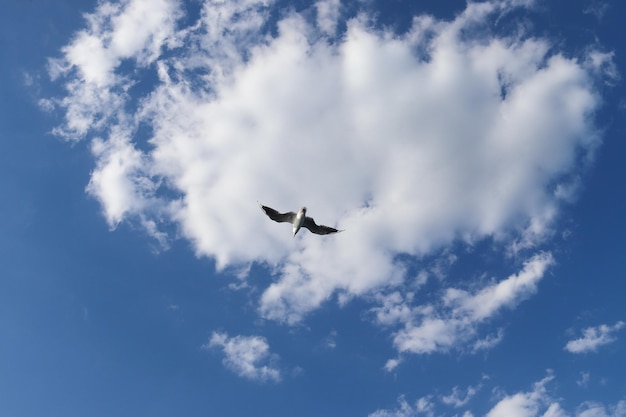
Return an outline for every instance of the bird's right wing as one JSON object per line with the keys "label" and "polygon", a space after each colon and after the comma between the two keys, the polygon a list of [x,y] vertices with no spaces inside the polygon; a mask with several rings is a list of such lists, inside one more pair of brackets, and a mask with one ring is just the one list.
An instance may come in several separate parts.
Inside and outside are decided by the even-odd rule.
{"label": "bird's right wing", "polygon": [[296,216],[295,212],[280,213],[276,210],[267,206],[260,205],[261,208],[270,219],[277,222],[286,222],[293,223]]}
{"label": "bird's right wing", "polygon": [[338,230],[338,229],[323,225],[317,225],[313,218],[310,217],[306,217],[302,226],[306,228],[313,233],[323,235],[340,232],[344,230]]}

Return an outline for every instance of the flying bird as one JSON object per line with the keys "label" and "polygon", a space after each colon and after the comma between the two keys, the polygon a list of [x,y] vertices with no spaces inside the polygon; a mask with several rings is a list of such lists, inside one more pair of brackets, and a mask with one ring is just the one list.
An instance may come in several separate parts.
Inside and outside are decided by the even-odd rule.
{"label": "flying bird", "polygon": [[306,216],[307,208],[303,207],[296,213],[293,212],[281,213],[274,209],[260,204],[261,208],[269,218],[277,222],[288,222],[293,224],[293,237],[297,234],[301,227],[305,227],[314,234],[324,235],[343,231],[327,226],[316,224],[313,218]]}

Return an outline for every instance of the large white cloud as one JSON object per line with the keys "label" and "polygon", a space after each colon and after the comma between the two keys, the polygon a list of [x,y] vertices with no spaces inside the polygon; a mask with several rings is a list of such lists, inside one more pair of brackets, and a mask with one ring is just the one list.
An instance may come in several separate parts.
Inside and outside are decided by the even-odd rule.
{"label": "large white cloud", "polygon": [[[113,227],[123,220],[139,221],[163,241],[162,225],[177,224],[180,235],[191,241],[198,255],[215,258],[218,269],[257,262],[268,265],[277,278],[261,295],[258,311],[267,318],[294,323],[339,292],[343,300],[404,283],[407,267],[397,255],[426,256],[459,241],[471,244],[489,237],[504,243],[534,266],[539,261],[526,253],[550,234],[566,189],[577,182],[578,163],[599,143],[592,116],[601,103],[594,84],[609,56],[599,63],[587,57],[567,57],[548,41],[519,29],[504,35],[491,30],[494,20],[519,7],[531,5],[530,1],[491,1],[470,4],[450,22],[419,15],[405,34],[378,27],[364,12],[348,20],[345,34],[334,36],[342,5],[334,1],[318,2],[315,22],[293,12],[281,14],[274,34],[270,0],[204,1],[198,22],[180,28],[181,7],[175,0],[162,0],[155,7],[139,0],[103,4],[87,17],[88,29],[79,32],[50,66],[53,75],[66,81],[68,95],[56,101],[67,117],[56,133],[75,139],[91,138],[97,163],[87,190],[101,202],[107,221]],[[281,210],[294,210],[305,204],[317,221],[347,229],[345,233],[325,238],[303,233],[293,240],[287,228],[267,220],[258,208],[257,200]],[[458,292],[454,308],[480,320],[519,296],[498,285],[470,297]],[[434,320],[412,328],[441,334],[451,323]],[[135,77],[152,70],[153,85],[138,87]],[[148,144],[138,132],[147,125],[150,135]],[[491,345],[500,335],[476,342]]]}

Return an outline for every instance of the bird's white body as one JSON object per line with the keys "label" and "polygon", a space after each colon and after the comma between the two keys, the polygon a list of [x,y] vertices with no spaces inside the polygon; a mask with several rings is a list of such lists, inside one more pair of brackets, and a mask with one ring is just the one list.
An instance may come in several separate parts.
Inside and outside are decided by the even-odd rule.
{"label": "bird's white body", "polygon": [[306,217],[306,207],[302,207],[298,212],[293,222],[293,235],[295,238],[295,236],[302,226]]}

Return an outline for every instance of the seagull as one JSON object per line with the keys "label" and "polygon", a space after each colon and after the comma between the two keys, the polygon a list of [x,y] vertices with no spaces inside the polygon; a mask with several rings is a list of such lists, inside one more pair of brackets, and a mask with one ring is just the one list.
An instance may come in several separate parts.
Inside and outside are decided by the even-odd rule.
{"label": "seagull", "polygon": [[324,235],[344,231],[327,226],[316,224],[313,218],[306,216],[307,208],[303,207],[296,213],[293,212],[281,213],[274,209],[260,204],[261,208],[269,218],[277,222],[288,222],[293,224],[293,237],[297,234],[301,227],[305,227],[314,234]]}

